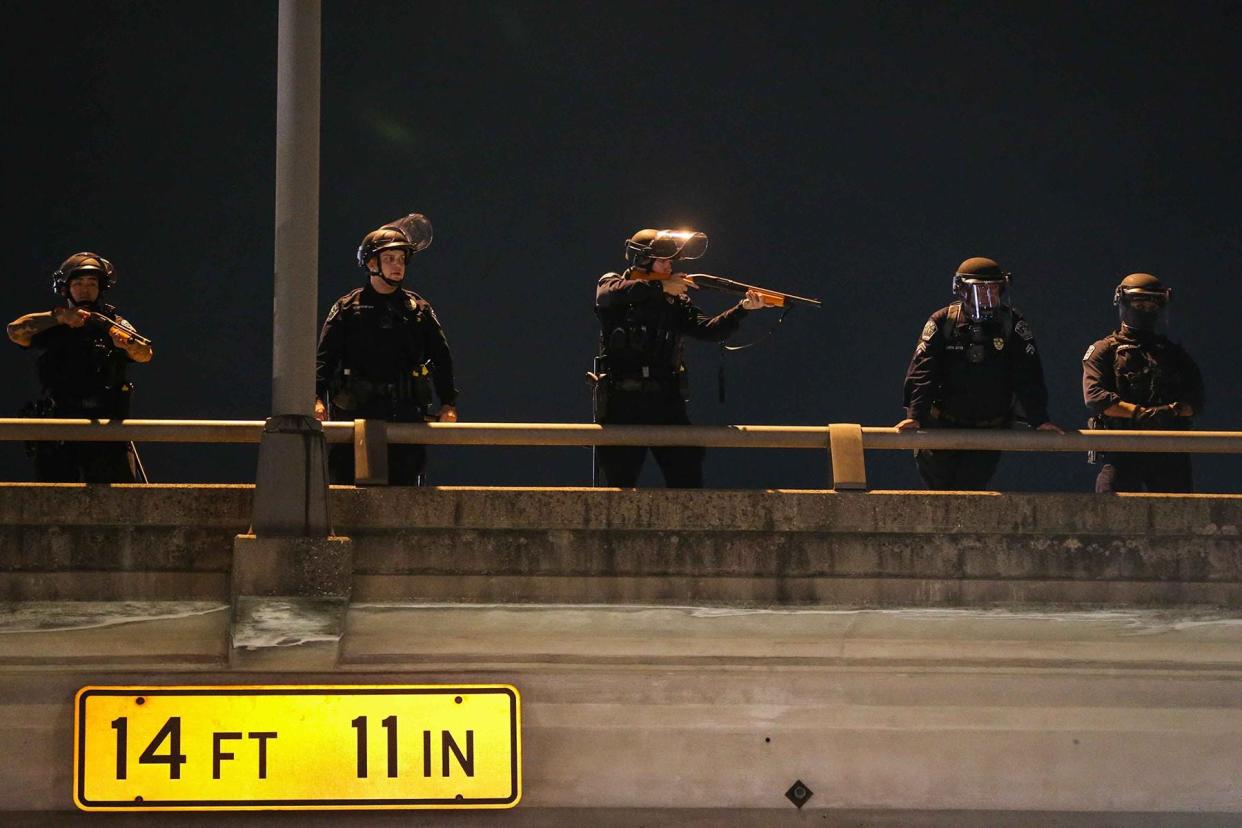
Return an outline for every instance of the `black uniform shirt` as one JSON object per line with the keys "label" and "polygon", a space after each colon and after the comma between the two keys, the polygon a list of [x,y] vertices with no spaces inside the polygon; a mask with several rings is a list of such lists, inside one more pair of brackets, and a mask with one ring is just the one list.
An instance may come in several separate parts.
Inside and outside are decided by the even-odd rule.
{"label": "black uniform shirt", "polygon": [[454,405],[458,395],[454,384],[452,358],[446,336],[430,304],[412,291],[401,289],[389,294],[380,294],[368,284],[339,298],[329,311],[321,332],[317,356],[316,395],[323,400],[329,386],[340,370],[349,369],[350,376],[381,384],[397,382],[425,362],[429,362],[433,384],[442,405]]}
{"label": "black uniform shirt", "polygon": [[1205,391],[1198,366],[1181,346],[1156,333],[1136,331],[1124,325],[1121,329],[1092,344],[1083,356],[1083,393],[1085,405],[1097,415],[1120,401],[1147,407],[1179,402],[1191,405],[1196,415],[1202,412],[1205,402]]}
{"label": "black uniform shirt", "polygon": [[[1031,326],[1016,309],[1004,308],[1000,312],[1011,316],[1007,323],[1001,318],[973,327],[964,311],[951,312],[955,306],[951,305],[934,312],[925,325],[908,368],[904,389],[907,417],[925,423],[929,419],[933,404],[949,417],[966,422],[982,422],[1011,416],[1015,394],[1030,425],[1036,427],[1048,421],[1047,394],[1041,363]],[[951,336],[945,336],[954,314],[959,319]],[[981,357],[978,362],[970,360],[972,346]]]}
{"label": "black uniform shirt", "polygon": [[710,318],[685,295],[675,296],[664,293],[660,281],[626,278],[631,274],[628,269],[625,274],[607,273],[597,283],[595,309],[601,323],[604,356],[608,359],[609,373],[617,379],[643,376],[642,368],[648,368],[647,376],[656,379],[667,379],[677,374],[681,368],[683,335],[709,341],[724,341],[736,331],[747,312],[740,303],[718,315]]}
{"label": "black uniform shirt", "polygon": [[[34,335],[29,346],[39,351],[37,362],[38,377],[42,390],[54,399],[67,403],[94,398],[108,398],[116,393],[125,382],[126,366],[133,361],[125,350],[115,346],[103,325],[90,321],[75,329],[61,323]],[[117,314],[115,306],[100,304],[92,309],[132,330],[132,326]]]}

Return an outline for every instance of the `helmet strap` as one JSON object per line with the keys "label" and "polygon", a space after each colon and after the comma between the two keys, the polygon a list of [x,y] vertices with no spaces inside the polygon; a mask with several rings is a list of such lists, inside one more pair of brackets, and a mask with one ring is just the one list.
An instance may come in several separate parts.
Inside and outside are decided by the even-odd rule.
{"label": "helmet strap", "polygon": [[368,266],[368,274],[369,278],[377,278],[384,283],[393,288],[400,288],[404,281],[405,280],[393,280],[384,275],[382,269],[378,270],[371,270]]}

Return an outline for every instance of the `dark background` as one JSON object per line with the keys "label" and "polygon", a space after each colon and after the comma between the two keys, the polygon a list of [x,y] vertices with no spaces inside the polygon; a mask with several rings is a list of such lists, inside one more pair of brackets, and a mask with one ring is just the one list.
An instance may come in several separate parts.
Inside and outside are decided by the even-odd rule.
{"label": "dark background", "polygon": [[[319,305],[362,283],[353,254],[364,232],[413,210],[435,222],[436,243],[417,259],[408,284],[433,302],[454,346],[463,420],[588,422],[591,408],[583,377],[594,349],[593,285],[603,271],[622,268],[622,240],[640,227],[695,226],[713,239],[700,269],[824,299],[823,311],[796,310],[772,339],[727,359],[728,400],[716,402],[717,349],[691,344],[692,417],[702,423],[889,425],[899,420],[903,371],[927,314],[950,301],[950,274],[967,256],[990,255],[1015,274],[1015,303],[1035,324],[1056,422],[1081,428],[1080,358],[1087,345],[1114,327],[1111,288],[1129,271],[1152,271],[1174,286],[1173,333],[1202,364],[1210,398],[1199,428],[1239,430],[1238,350],[1242,103],[1239,4],[777,3],[324,3]],[[158,345],[154,363],[134,368],[136,417],[262,419],[270,408],[277,3],[3,2],[5,220],[0,251],[7,319],[51,307],[50,274],[70,252],[94,249],[117,264],[120,285],[108,298]],[[587,484],[588,449],[433,449],[432,483]],[[708,485],[732,487],[823,487],[826,459],[820,452],[715,450],[708,455]],[[154,481],[252,481],[254,447],[146,445],[143,453]],[[1023,490],[1089,490],[1094,473],[1080,455],[1008,455],[994,485]],[[13,346],[0,349],[7,417],[36,393],[32,356]],[[908,453],[873,453],[867,462],[875,488],[921,486]],[[1240,458],[1198,459],[1201,490],[1238,491]],[[0,474],[10,480],[29,476],[20,446],[0,445]],[[758,335],[777,319],[773,310],[749,319],[742,340]],[[729,299],[698,293],[703,308],[720,311]]]}

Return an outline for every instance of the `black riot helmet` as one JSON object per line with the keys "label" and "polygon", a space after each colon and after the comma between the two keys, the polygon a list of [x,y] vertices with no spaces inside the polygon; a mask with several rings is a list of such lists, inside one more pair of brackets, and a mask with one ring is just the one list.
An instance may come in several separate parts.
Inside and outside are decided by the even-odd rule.
{"label": "black riot helmet", "polygon": [[625,241],[625,257],[630,266],[640,269],[649,269],[653,260],[688,260],[700,258],[706,251],[709,239],[705,233],[689,230],[670,230],[642,229]]}
{"label": "black riot helmet", "polygon": [[84,251],[69,256],[53,274],[52,281],[53,292],[62,297],[68,297],[68,282],[78,276],[94,274],[98,279],[100,291],[108,290],[115,286],[116,278],[113,266],[109,261],[98,254]]}
{"label": "black riot helmet", "polygon": [[408,258],[430,246],[433,236],[433,230],[430,222],[423,214],[413,213],[401,219],[391,222],[365,235],[357,251],[357,262],[359,267],[373,275],[381,275],[380,271],[371,271],[369,264],[370,260],[384,250],[395,249],[405,250]]}
{"label": "black riot helmet", "polygon": [[999,308],[1007,304],[1011,275],[1003,270],[995,260],[982,257],[973,257],[962,262],[953,276],[952,291],[961,301],[964,309],[971,320],[977,322],[992,319]]}
{"label": "black riot helmet", "polygon": [[1113,303],[1118,309],[1120,321],[1129,327],[1143,331],[1155,331],[1161,321],[1172,296],[1172,289],[1167,287],[1155,276],[1147,273],[1134,273],[1125,277],[1115,289]]}

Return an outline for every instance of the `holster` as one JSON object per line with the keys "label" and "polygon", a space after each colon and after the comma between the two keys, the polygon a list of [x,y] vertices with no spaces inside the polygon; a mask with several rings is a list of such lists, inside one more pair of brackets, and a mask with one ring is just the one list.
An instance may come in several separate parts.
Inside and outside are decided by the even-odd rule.
{"label": "holster", "polygon": [[433,404],[433,388],[429,364],[424,362],[411,371],[409,377],[403,377],[398,386],[398,399],[405,400],[413,400],[419,407],[428,408]]}

